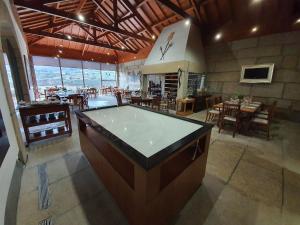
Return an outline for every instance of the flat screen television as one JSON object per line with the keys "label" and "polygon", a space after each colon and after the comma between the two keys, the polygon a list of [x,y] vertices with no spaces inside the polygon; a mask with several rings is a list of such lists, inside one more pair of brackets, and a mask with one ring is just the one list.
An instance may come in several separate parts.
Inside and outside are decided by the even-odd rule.
{"label": "flat screen television", "polygon": [[252,65],[242,66],[242,68],[240,80],[241,83],[271,83],[273,74],[274,66],[274,64],[263,64],[259,65]]}

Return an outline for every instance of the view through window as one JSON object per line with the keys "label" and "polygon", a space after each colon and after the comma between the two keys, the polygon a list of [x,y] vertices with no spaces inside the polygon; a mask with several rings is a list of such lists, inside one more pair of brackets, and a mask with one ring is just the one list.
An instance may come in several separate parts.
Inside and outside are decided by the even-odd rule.
{"label": "view through window", "polygon": [[76,91],[81,88],[86,87],[93,87],[98,89],[102,87],[116,87],[116,65],[112,64],[101,63],[84,61],[67,59],[61,58],[55,58],[38,56],[34,56],[33,59],[34,65],[38,88],[41,95],[45,95],[45,90],[51,88],[55,87],[59,88],[63,87],[71,91]]}

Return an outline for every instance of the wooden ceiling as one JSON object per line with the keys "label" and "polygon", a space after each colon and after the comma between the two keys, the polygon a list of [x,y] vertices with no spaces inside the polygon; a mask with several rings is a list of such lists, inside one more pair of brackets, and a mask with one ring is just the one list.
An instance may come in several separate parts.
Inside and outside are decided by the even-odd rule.
{"label": "wooden ceiling", "polygon": [[[212,42],[216,33],[222,32],[222,41],[229,41],[259,35],[296,30],[300,30],[300,23],[294,23],[300,16],[300,0],[43,0],[42,0],[14,0],[15,5],[32,54],[52,56],[60,55],[62,57],[116,63],[145,57],[163,28],[184,18],[189,18],[202,32],[204,44]],[[254,33],[249,32],[254,26],[258,26],[258,31]],[[84,16],[84,20],[80,19],[80,15]]]}

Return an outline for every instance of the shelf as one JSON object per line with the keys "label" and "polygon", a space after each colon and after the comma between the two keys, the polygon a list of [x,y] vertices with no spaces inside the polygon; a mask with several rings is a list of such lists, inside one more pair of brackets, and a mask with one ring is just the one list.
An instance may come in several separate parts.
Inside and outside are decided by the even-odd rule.
{"label": "shelf", "polygon": [[30,137],[29,142],[37,141],[46,139],[56,137],[62,135],[70,134],[71,133],[70,130],[68,130],[61,133],[57,133],[59,132],[55,133],[46,135],[42,135],[38,137],[34,137],[33,134],[30,134]]}
{"label": "shelf", "polygon": [[32,123],[28,122],[26,125],[28,126],[26,127],[32,127],[44,125],[54,123],[60,122],[64,122],[67,118],[63,117],[65,118],[60,118],[53,120],[40,121],[37,123]]}

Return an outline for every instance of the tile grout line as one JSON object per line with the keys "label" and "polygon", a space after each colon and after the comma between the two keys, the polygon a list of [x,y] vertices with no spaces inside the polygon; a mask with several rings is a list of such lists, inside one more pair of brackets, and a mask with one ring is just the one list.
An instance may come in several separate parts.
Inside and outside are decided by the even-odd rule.
{"label": "tile grout line", "polygon": [[284,174],[284,169],[282,166],[282,195],[281,210],[281,214],[283,211],[284,201],[285,199],[284,200],[285,185],[285,180],[284,176],[285,172]]}
{"label": "tile grout line", "polygon": [[229,177],[228,182],[227,180],[226,185],[229,184],[229,183],[231,179],[239,164],[242,159],[242,158],[244,155],[246,151],[246,147],[248,146],[245,146],[243,150],[243,152],[237,163],[234,168],[230,176]]}

